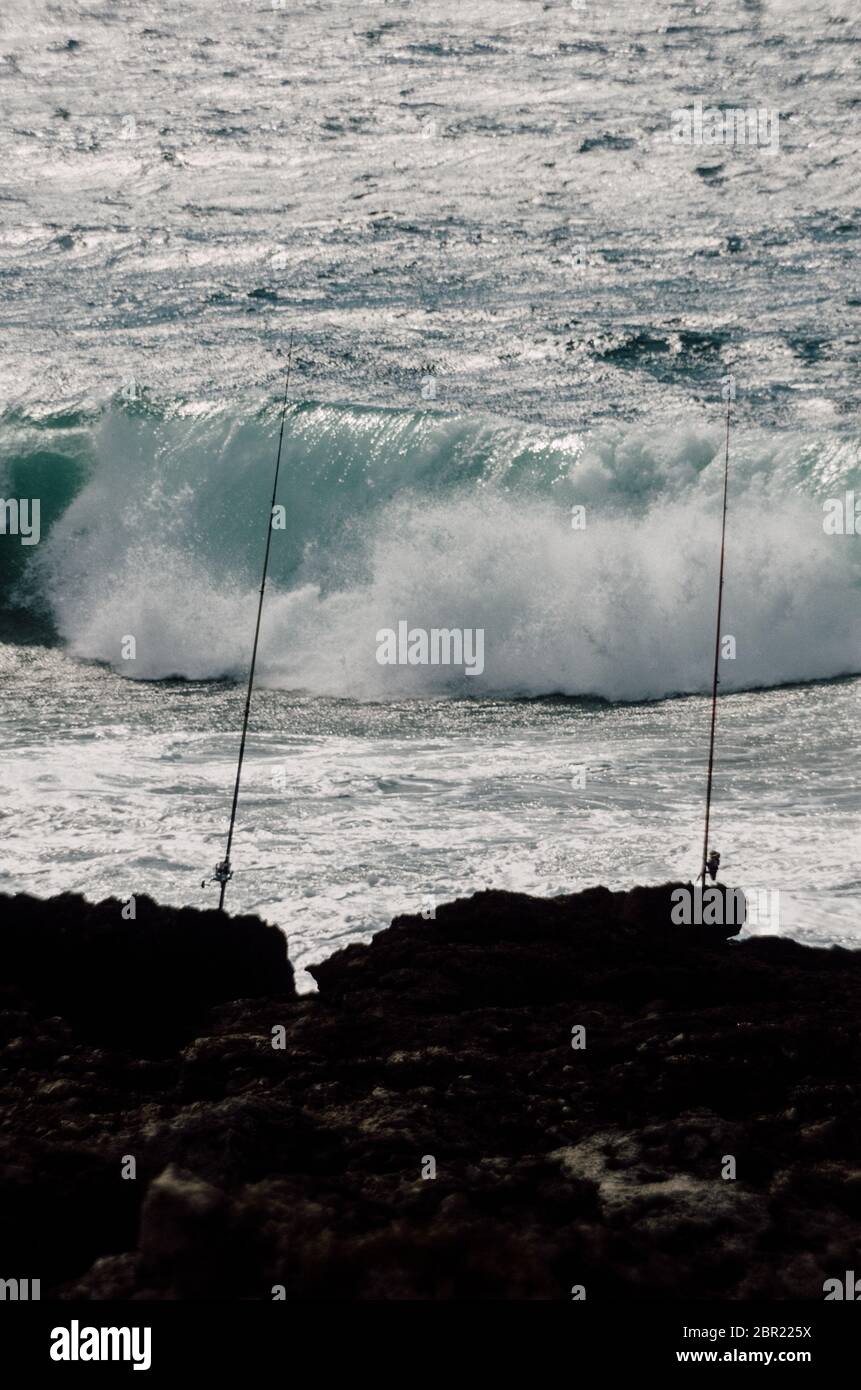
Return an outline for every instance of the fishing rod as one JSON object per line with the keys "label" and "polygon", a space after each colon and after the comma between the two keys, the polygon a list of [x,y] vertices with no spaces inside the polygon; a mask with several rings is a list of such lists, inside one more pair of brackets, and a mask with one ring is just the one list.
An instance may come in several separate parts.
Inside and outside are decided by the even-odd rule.
{"label": "fishing rod", "polygon": [[219,910],[223,910],[227,883],[233,876],[230,857],[235,824],[251,703],[264,597],[268,568],[281,457],[292,361],[293,335],[291,330],[289,345],[284,395],[282,405],[272,495],[267,527],[267,533],[250,668],[245,703],[229,827],[224,858],[216,864],[213,879],[204,880],[201,886],[206,886],[207,882],[218,882],[220,886]]}
{"label": "fishing rod", "polygon": [[734,394],[734,378],[730,374],[726,379],[725,395],[726,403],[726,426],[721,539],[718,594],[714,659],[711,718],[702,864],[700,877],[705,887],[707,871],[715,880],[720,860],[718,852],[713,850],[710,858],[708,846],[713,779],[720,650],[722,603],[723,599],[725,564],[725,544],[728,490],[731,405]]}

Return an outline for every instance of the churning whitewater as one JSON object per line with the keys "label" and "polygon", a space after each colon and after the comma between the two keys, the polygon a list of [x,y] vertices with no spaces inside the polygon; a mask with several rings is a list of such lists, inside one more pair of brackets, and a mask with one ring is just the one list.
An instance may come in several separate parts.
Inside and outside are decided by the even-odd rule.
{"label": "churning whitewater", "polygon": [[[708,683],[721,459],[720,428],[661,433],[627,428],[563,437],[494,419],[308,405],[290,412],[258,677],[272,688],[367,700],[454,695],[588,695],[631,701],[706,690]],[[51,432],[58,488],[42,502],[50,535],[10,587],[12,601],[49,618],[71,655],[106,663],[130,679],[239,677],[248,663],[248,615],[253,611],[275,429],[272,419],[198,419],[113,408],[73,430]],[[725,627],[738,651],[722,678],[724,689],[742,690],[852,674],[861,665],[861,562],[852,540],[825,534],[822,500],[859,482],[855,441],[749,432],[736,437]],[[483,632],[484,668],[470,679],[443,664],[379,664],[377,633],[405,621],[419,630],[438,626]],[[45,431],[21,429],[18,441],[38,461]],[[20,453],[12,474],[26,492],[28,455]],[[133,660],[122,645],[128,633],[136,638]]]}

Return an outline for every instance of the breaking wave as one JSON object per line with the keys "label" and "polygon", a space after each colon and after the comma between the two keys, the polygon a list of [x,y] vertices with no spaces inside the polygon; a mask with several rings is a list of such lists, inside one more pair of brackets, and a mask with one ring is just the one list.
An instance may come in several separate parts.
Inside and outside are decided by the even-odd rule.
{"label": "breaking wave", "polygon": [[[560,436],[493,418],[305,404],[290,410],[280,493],[286,527],[275,531],[259,662],[260,683],[321,694],[376,699],[454,695],[596,695],[634,701],[707,688],[713,635],[722,458],[720,427],[657,433],[629,427]],[[4,605],[49,621],[70,652],[137,679],[236,677],[247,667],[277,428],[273,408],[251,419],[196,414],[188,407],[162,412],[137,404],[89,418],[3,422],[2,495],[41,498],[42,541],[30,548],[0,537]],[[858,440],[837,435],[738,433],[734,439],[723,632],[735,638],[736,658],[722,663],[722,686],[737,689],[840,676],[861,670],[859,538],[824,534],[822,500],[860,485]],[[380,666],[376,632],[404,620],[416,628],[484,628],[485,671],[471,678],[455,667]],[[135,660],[122,656],[126,637],[135,637]]]}

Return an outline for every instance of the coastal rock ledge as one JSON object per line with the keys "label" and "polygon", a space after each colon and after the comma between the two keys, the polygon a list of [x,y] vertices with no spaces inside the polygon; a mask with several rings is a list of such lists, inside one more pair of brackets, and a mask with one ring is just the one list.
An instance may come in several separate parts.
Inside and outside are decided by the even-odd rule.
{"label": "coastal rock ledge", "polygon": [[320,993],[297,996],[283,933],[255,918],[165,908],[138,896],[135,921],[124,921],[120,902],[0,896],[0,1084],[2,1091],[0,1238],[6,1270],[42,1279],[42,1298],[135,1299],[570,1299],[576,1285],[590,1298],[822,1299],[824,1282],[857,1267],[861,1222],[859,1021],[861,952],[809,948],[775,936],[727,941],[726,932],[669,926],[671,885],[617,894],[601,888],[550,900],[490,891],[438,908],[435,920],[401,916],[367,945],[351,945],[313,969]]}

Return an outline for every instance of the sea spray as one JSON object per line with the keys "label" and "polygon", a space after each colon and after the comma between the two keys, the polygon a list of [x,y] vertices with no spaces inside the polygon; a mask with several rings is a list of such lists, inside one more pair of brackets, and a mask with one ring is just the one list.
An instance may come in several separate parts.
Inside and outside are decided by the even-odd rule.
{"label": "sea spray", "polygon": [[[263,621],[259,676],[262,685],[371,699],[458,694],[568,694],[632,700],[705,689],[713,595],[702,557],[714,551],[719,506],[720,434],[711,428],[666,432],[616,427],[588,436],[559,437],[495,418],[305,405],[288,412],[292,464],[281,495],[286,524],[273,543],[270,595]],[[26,584],[16,577],[16,593],[48,610],[59,635],[75,655],[104,662],[137,679],[239,677],[247,665],[246,615],[256,587],[259,541],[251,520],[265,508],[273,419],[140,417],[115,408],[103,415],[91,438],[91,457],[81,485],[27,561]],[[827,434],[814,438],[739,431],[736,518],[730,543],[735,581],[725,618],[738,652],[720,676],[724,691],[836,676],[859,669],[858,557],[823,533],[821,498],[858,478],[855,441]],[[442,664],[381,666],[376,659],[375,635],[407,616],[415,628],[484,630],[487,652],[480,675]],[[121,640],[136,639],[136,661],[122,662]],[[571,509],[583,506],[589,524],[572,530]]]}

